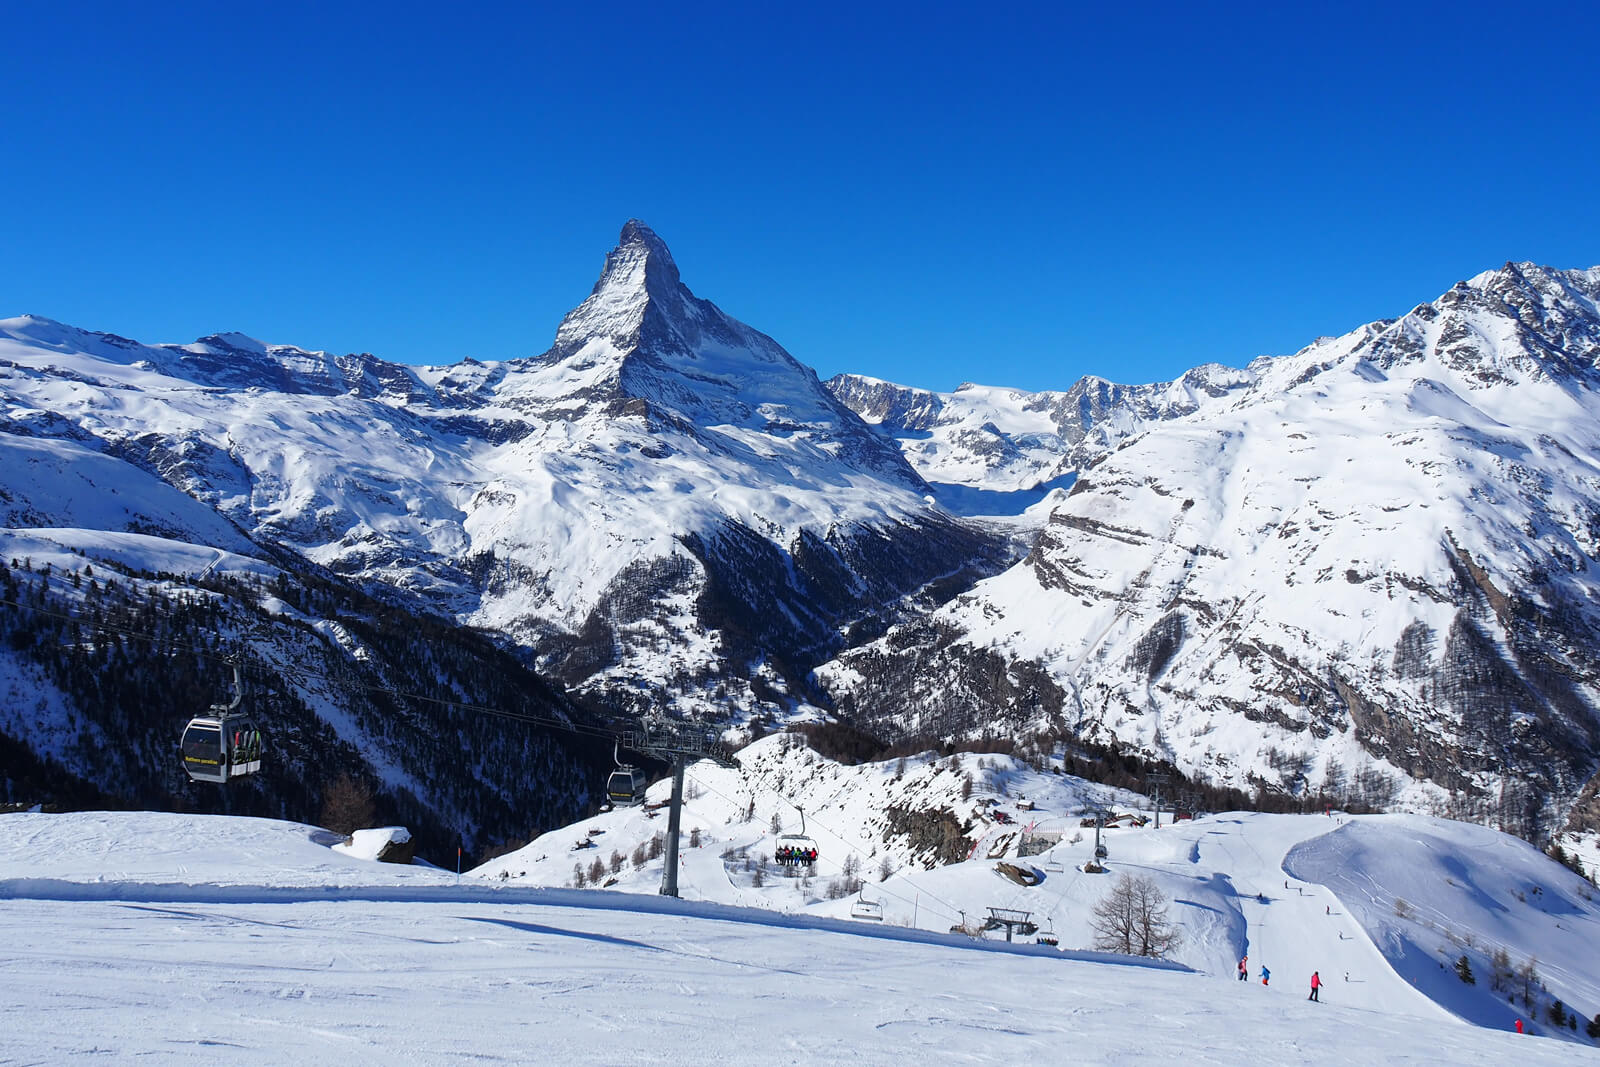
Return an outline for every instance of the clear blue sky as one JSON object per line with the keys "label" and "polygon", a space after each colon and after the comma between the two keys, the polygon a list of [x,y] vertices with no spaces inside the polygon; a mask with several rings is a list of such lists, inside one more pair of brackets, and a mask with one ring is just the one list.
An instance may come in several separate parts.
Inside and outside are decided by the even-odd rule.
{"label": "clear blue sky", "polygon": [[826,375],[847,370],[942,390],[964,381],[1062,389],[1087,372],[1131,383],[1169,378],[1207,360],[1237,364],[1406,311],[1463,278],[1515,258],[1574,268],[1600,264],[1600,20],[1592,5],[1122,5],[798,6],[775,16],[748,5],[148,4],[11,1],[3,18],[0,316],[29,312],[157,343],[233,329],[270,341],[433,364],[532,355],[547,348],[561,315],[585,297],[624,220],[641,217],[669,243],[689,285]]}

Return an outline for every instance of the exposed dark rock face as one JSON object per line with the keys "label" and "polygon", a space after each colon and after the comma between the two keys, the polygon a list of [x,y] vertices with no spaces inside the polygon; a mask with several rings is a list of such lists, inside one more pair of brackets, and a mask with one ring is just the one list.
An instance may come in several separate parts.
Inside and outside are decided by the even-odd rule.
{"label": "exposed dark rock face", "polygon": [[966,860],[972,844],[967,836],[973,827],[963,823],[952,811],[945,809],[930,811],[893,807],[887,810],[886,839],[904,838],[903,845],[929,869]]}
{"label": "exposed dark rock face", "polygon": [[415,841],[408,837],[405,841],[393,840],[386,842],[379,851],[376,858],[380,862],[399,864],[411,864],[415,857]]}
{"label": "exposed dark rock face", "polygon": [[1153,628],[1136,642],[1125,663],[1125,668],[1144,675],[1147,680],[1153,682],[1175,655],[1183,642],[1185,632],[1183,614],[1169,613],[1161,618]]}

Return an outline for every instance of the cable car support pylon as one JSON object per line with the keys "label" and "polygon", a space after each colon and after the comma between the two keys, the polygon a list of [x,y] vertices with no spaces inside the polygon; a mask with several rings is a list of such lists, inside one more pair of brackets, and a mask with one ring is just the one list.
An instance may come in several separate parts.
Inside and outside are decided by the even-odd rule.
{"label": "cable car support pylon", "polygon": [[737,768],[730,751],[713,732],[692,729],[686,725],[670,727],[658,721],[628,735],[622,746],[672,764],[673,779],[661,895],[678,897],[678,857],[685,770],[690,759],[710,759],[725,767]]}

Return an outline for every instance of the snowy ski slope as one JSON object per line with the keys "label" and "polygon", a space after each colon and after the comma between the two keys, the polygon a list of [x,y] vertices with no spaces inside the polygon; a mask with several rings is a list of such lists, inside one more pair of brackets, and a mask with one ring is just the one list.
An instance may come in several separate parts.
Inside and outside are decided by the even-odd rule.
{"label": "snowy ski slope", "polygon": [[[1594,1053],[1569,1044],[1480,1029],[1406,1005],[1308,1004],[1288,973],[1268,990],[1208,975],[1094,962],[1039,946],[1023,947],[648,895],[511,888],[427,867],[392,867],[338,854],[323,830],[262,820],[143,813],[25,814],[0,815],[0,971],[8,990],[0,1032],[0,1061],[57,1062],[84,1054],[179,1063],[248,1059],[274,1063],[547,1062],[744,1064],[754,1056],[782,1063],[891,1063],[919,1054],[947,1062],[1167,1062],[1180,1055],[1196,1064],[1320,1062],[1459,1063],[1504,1059],[1536,1064],[1590,1062]],[[1230,840],[1269,850],[1288,833],[1253,833],[1253,821],[1210,820]]]}
{"label": "snowy ski slope", "polygon": [[[995,756],[926,757],[846,768],[776,735],[742,751],[742,771],[702,763],[689,769],[678,900],[659,896],[662,859],[631,859],[667,822],[664,810],[622,809],[552,832],[471,872],[375,863],[318,828],[264,820],[149,813],[8,814],[0,817],[0,976],[12,993],[0,1031],[0,1060],[53,1061],[92,1051],[178,1062],[207,1058],[232,1045],[274,1062],[465,1060],[744,1063],[755,1046],[785,1063],[888,1062],[922,1051],[953,1062],[996,1063],[1026,1057],[1096,1061],[1319,1062],[1577,1062],[1595,1055],[1581,1028],[1558,1030],[1490,989],[1490,954],[1503,944],[1517,965],[1534,956],[1547,991],[1586,1020],[1600,1010],[1600,986],[1592,970],[1600,924],[1594,889],[1524,843],[1484,828],[1423,817],[1227,813],[1105,831],[1108,874],[1083,873],[1095,833],[1078,825],[1086,807],[1130,810],[1138,798]],[[1150,875],[1164,891],[1184,940],[1167,965],[1090,953],[1092,908],[1120,873]],[[933,868],[881,825],[889,807],[947,810],[970,823],[970,859]],[[797,802],[822,856],[806,881],[759,869],[781,830],[798,831]],[[1027,911],[1060,948],[950,932],[994,907]],[[850,855],[866,877],[860,894],[828,899]],[[1021,827],[1061,839],[1036,856],[1016,855]],[[606,888],[572,888],[574,870],[599,860]],[[996,874],[1000,857],[1041,877],[1025,887]],[[860,899],[882,905],[881,922],[849,919]],[[1304,1000],[1313,969],[1327,982],[1321,1005]],[[1466,953],[1479,983],[1461,984],[1452,966]],[[1248,951],[1252,981],[1235,981],[1236,960]],[[1546,1041],[1509,1033],[1518,1016],[1531,1033]]]}

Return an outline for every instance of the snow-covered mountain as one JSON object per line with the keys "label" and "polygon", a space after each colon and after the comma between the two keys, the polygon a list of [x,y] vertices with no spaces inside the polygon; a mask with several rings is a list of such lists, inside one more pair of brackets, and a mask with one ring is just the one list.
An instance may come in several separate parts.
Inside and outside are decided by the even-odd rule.
{"label": "snow-covered mountain", "polygon": [[[561,721],[654,711],[738,720],[790,712],[816,694],[811,668],[900,615],[936,603],[1018,558],[1011,535],[949,515],[900,453],[772,341],[691,294],[661,239],[636,221],[626,226],[590,296],[561,322],[550,350],[529,360],[413,368],[218,334],[187,345],[147,345],[30,316],[0,321],[0,534],[12,595],[6,625],[54,636],[64,615],[98,611],[111,578],[122,610],[160,613],[169,601],[205,603],[229,616],[217,638],[245,656],[257,707],[283,701],[262,724],[286,743],[263,807],[313,819],[325,788],[345,772],[366,777],[413,823],[431,809],[423,837],[487,843],[571,817],[591,803],[604,774],[589,764],[592,742],[518,738],[471,747],[497,769],[460,768],[459,752],[403,730],[400,719],[431,732],[495,733],[449,704],[480,705]],[[164,806],[192,803],[161,737],[226,693],[227,668],[178,684],[161,654],[129,645],[143,701],[100,702],[42,640],[18,638],[0,654],[9,683],[7,779],[76,782],[69,793]],[[421,692],[445,705],[380,708],[340,687],[297,681],[297,667],[317,675],[355,670],[361,687]],[[468,797],[489,772],[493,812]],[[521,751],[526,778],[505,780]]]}
{"label": "snow-covered mountain", "polygon": [[[217,334],[188,345],[149,345],[30,317],[0,321],[0,501],[16,587],[81,605],[89,565],[118,568],[120,596],[211,598],[205,580],[226,579],[233,641],[291,623],[335,661],[373,654],[336,610],[470,644],[469,659],[510,655],[543,677],[539,713],[559,720],[656,711],[738,723],[832,708],[885,741],[1044,732],[1130,748],[1217,783],[1467,814],[1528,834],[1600,831],[1596,585],[1600,532],[1596,407],[1600,273],[1512,265],[1477,277],[1411,312],[1243,369],[1203,366],[1170,383],[1128,387],[1089,377],[1062,392],[1032,394],[974,385],[941,395],[845,375],[825,385],[774,342],[691,293],[661,239],[630,221],[589,296],[561,322],[546,353],[513,362],[407,367]],[[300,693],[306,731],[329,730],[399,795],[429,796],[435,757],[409,741],[374,763],[386,733],[376,718],[323,708]],[[40,645],[30,645],[11,692],[58,711],[11,715],[8,737],[32,759],[60,753],[61,726],[89,696],[43,688]],[[424,681],[441,653],[402,653],[387,638],[383,675]],[[592,795],[559,775],[554,814]],[[458,678],[440,700],[498,704]],[[292,662],[269,650],[257,656],[264,677]]]}
{"label": "snow-covered mountain", "polygon": [[220,334],[190,345],[151,347],[30,317],[0,322],[0,397],[9,433],[71,438],[148,470],[213,508],[259,541],[290,547],[343,577],[400,591],[415,603],[518,642],[540,668],[605,702],[631,709],[643,701],[687,713],[779,707],[755,693],[803,695],[809,669],[845,645],[841,632],[897,609],[902,599],[964,574],[992,573],[1008,561],[1005,537],[953,518],[927,501],[930,490],[893,445],[856,417],[774,341],[728,317],[684,287],[667,247],[646,226],[630,221],[589,297],[563,320],[546,354],[509,363],[403,368],[366,356],[337,357]]}
{"label": "snow-covered mountain", "polygon": [[474,457],[480,480],[464,503],[462,565],[481,578],[469,620],[528,643],[542,665],[581,690],[630,699],[643,683],[676,712],[716,714],[776,707],[756,692],[806,697],[809,669],[846,644],[841,631],[867,624],[935,583],[995,572],[1006,560],[1007,542],[984,527],[961,522],[928,501],[929,488],[891,444],[871,430],[774,341],[728,317],[687,290],[665,245],[647,227],[631,222],[588,299],[563,320],[552,349],[536,359],[507,366],[483,399],[483,409],[522,421],[518,438]]}
{"label": "snow-covered mountain", "polygon": [[1482,274],[1397,320],[1378,322],[1283,358],[1262,359],[1188,411],[1140,421],[1131,433],[1081,466],[1069,496],[1053,508],[1026,561],[934,612],[842,656],[822,672],[843,713],[884,734],[993,730],[997,720],[1127,743],[1210,780],[1463,812],[1533,835],[1559,828],[1600,761],[1600,392],[1600,270],[1556,271],[1524,264]]}

